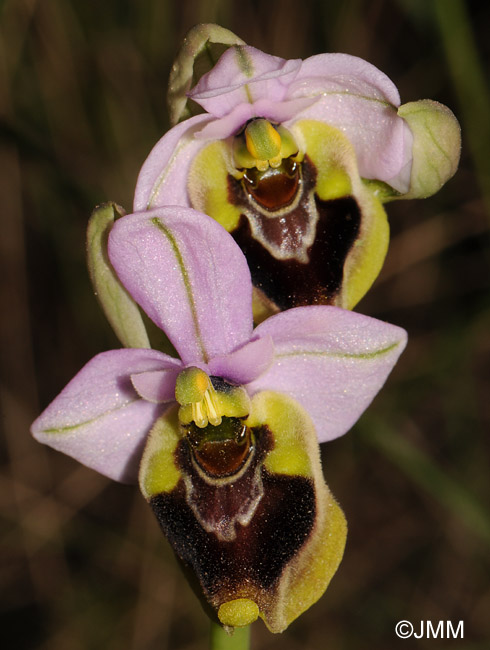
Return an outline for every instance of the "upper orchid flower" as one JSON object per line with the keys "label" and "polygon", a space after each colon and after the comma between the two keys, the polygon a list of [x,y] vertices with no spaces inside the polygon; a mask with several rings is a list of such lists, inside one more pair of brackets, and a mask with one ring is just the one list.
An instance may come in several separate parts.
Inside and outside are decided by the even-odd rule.
{"label": "upper orchid flower", "polygon": [[[174,123],[199,109],[206,113],[195,115],[175,126],[157,143],[141,170],[136,190],[134,210],[143,210],[169,204],[189,205],[215,218],[231,233],[247,256],[257,294],[271,311],[304,304],[333,304],[351,309],[367,291],[379,272],[387,250],[389,230],[382,202],[398,198],[426,197],[436,192],[457,169],[460,146],[459,126],[451,111],[443,105],[427,100],[400,105],[399,93],[391,80],[374,66],[357,57],[344,54],[320,54],[304,60],[287,60],[263,53],[216,26],[202,25],[192,30],[172,71],[169,87],[170,109]],[[204,50],[206,55],[221,42],[221,58],[191,89]]]}
{"label": "upper orchid flower", "polygon": [[[321,596],[341,560],[345,539],[345,520],[322,477],[317,443],[346,433],[383,384],[405,344],[405,332],[398,327],[331,306],[299,307],[272,317],[253,330],[251,305],[252,285],[245,258],[229,234],[213,220],[188,208],[161,208],[113,220],[113,205],[96,210],[89,231],[89,258],[97,291],[121,340],[139,348],[111,350],[98,355],[85,366],[32,425],[33,436],[117,481],[134,482],[138,474],[141,490],[150,503],[177,555],[195,573],[205,596],[225,626],[246,625],[260,615],[272,631],[280,631]],[[169,338],[180,358],[149,348],[149,342],[136,302]],[[102,244],[109,229],[108,262]]]}

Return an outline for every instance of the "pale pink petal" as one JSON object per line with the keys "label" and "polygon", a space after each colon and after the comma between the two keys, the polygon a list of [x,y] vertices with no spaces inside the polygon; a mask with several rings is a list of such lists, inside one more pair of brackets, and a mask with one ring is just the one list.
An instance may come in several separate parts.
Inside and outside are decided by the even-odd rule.
{"label": "pale pink petal", "polygon": [[130,215],[116,221],[109,238],[109,254],[111,262],[124,286],[148,315],[167,335],[185,364],[206,363],[215,356],[227,354],[250,339],[252,326],[250,273],[245,258],[231,236],[216,221],[192,209],[173,206]]}
{"label": "pale pink petal", "polygon": [[[354,95],[342,94],[323,95],[317,102],[297,114],[291,123],[305,119],[315,120],[335,127],[344,133],[353,145],[356,153],[360,177],[368,179],[377,179],[385,182],[401,193],[408,191],[410,180],[412,153],[412,134],[406,122],[398,116],[393,107],[379,103],[367,101]],[[292,124],[285,123],[286,128]]]}
{"label": "pale pink petal", "polygon": [[256,328],[255,336],[271,336],[274,342],[275,352],[273,363],[268,370],[247,387],[251,393],[269,389],[285,393],[298,400],[311,416],[315,424],[320,442],[330,440],[346,433],[365,410],[382,386],[406,344],[406,332],[400,328],[357,313],[328,306],[314,306],[292,309],[269,318]]}
{"label": "pale pink petal", "polygon": [[411,155],[411,134],[406,124],[397,114],[400,98],[397,88],[387,76],[371,64],[358,57],[337,53],[333,54],[321,54],[305,59],[296,77],[289,87],[287,98],[316,97],[320,99],[296,118],[315,119],[335,126],[344,132],[356,149],[360,176],[385,181],[401,192],[407,191],[409,187]]}
{"label": "pale pink petal", "polygon": [[343,53],[326,53],[313,56],[303,61],[300,69],[294,80],[290,85],[287,98],[336,93],[353,94],[363,98],[389,104],[398,107],[400,103],[399,93],[394,83],[386,75],[373,65],[361,58]]}
{"label": "pale pink petal", "polygon": [[197,115],[179,124],[168,131],[156,144],[145,161],[140,171],[137,182],[134,200],[134,212],[165,205],[189,205],[187,193],[187,178],[190,165],[197,152],[206,144],[201,140],[196,140],[194,136],[203,126],[212,119],[209,115]]}
{"label": "pale pink petal", "polygon": [[201,105],[208,112],[217,117],[221,117],[227,114],[240,104],[245,103],[253,103],[261,99],[268,99],[272,101],[280,101],[284,99],[288,88],[301,66],[301,60],[287,60],[266,54],[255,48],[248,46],[229,47],[210,72],[203,76],[189,94],[190,98]]}
{"label": "pale pink petal", "polygon": [[147,435],[155,420],[163,411],[164,407],[146,402],[134,390],[129,377],[130,373],[147,371],[172,365],[173,359],[157,351],[144,349],[122,349],[101,353],[88,362],[55,399],[33,423],[31,430],[37,440],[71,456],[91,468],[115,480],[123,482],[136,482],[139,462]]}

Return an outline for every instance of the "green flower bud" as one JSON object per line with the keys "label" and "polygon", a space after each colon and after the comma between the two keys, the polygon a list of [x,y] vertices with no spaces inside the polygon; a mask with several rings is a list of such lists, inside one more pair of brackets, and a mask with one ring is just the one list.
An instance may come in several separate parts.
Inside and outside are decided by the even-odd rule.
{"label": "green flower bud", "polygon": [[410,189],[407,193],[395,198],[425,198],[437,192],[455,173],[459,163],[461,144],[461,136],[459,123],[450,109],[440,103],[430,100],[422,100],[402,105],[398,110],[398,114],[408,123],[414,138],[412,151],[413,155]]}

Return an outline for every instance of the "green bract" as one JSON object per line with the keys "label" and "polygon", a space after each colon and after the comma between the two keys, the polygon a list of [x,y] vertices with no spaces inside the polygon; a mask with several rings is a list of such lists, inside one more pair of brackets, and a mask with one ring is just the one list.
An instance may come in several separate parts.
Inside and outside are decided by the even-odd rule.
{"label": "green bract", "polygon": [[109,260],[107,249],[108,236],[116,219],[124,216],[125,212],[121,207],[111,201],[97,207],[92,214],[87,231],[87,260],[89,272],[96,295],[108,320],[121,343],[126,347],[143,348],[151,347],[140,309],[120,282]]}

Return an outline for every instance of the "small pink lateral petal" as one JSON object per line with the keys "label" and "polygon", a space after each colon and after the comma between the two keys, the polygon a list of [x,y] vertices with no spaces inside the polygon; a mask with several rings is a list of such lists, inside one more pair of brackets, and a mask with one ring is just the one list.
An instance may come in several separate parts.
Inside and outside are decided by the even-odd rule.
{"label": "small pink lateral petal", "polygon": [[175,386],[177,377],[183,368],[182,364],[178,362],[175,367],[170,369],[149,371],[141,373],[131,374],[131,380],[133,385],[138,394],[147,401],[154,403],[165,403],[175,400]]}

